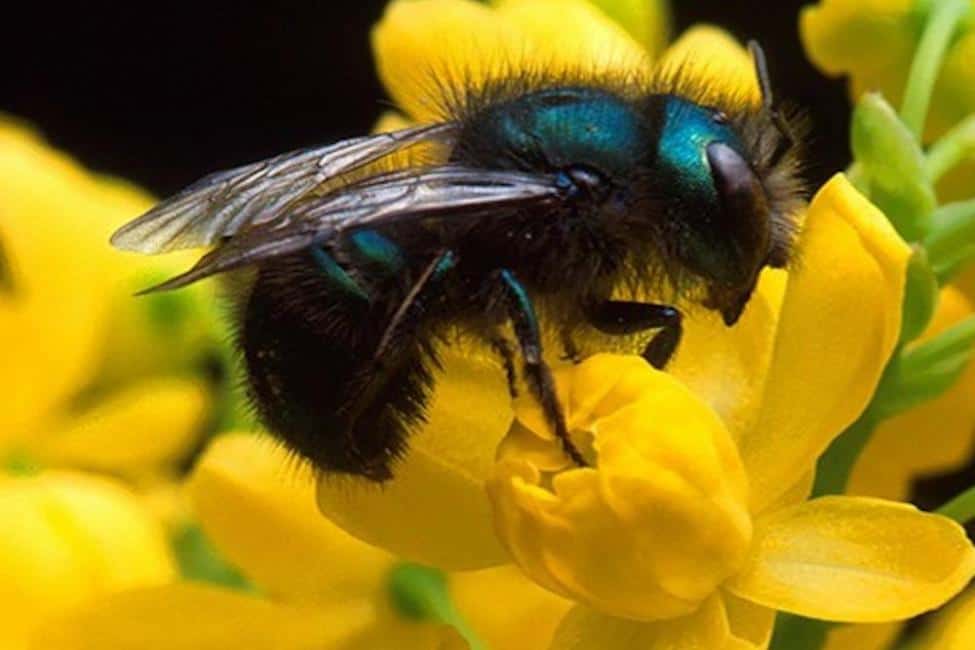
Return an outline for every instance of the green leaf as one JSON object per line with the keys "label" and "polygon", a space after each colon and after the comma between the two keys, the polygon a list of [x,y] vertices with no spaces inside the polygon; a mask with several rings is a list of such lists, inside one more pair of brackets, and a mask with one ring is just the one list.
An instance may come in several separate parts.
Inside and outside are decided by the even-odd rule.
{"label": "green leaf", "polygon": [[171,543],[183,577],[187,579],[211,583],[242,591],[256,591],[255,587],[234,567],[225,560],[211,543],[199,526],[189,525],[174,535]]}
{"label": "green leaf", "polygon": [[851,143],[855,159],[871,190],[871,200],[882,209],[904,239],[911,242],[923,240],[928,231],[931,215],[936,205],[935,193],[925,171],[925,158],[917,140],[893,109],[880,94],[868,93],[861,98],[854,110],[851,129]]}
{"label": "green leaf", "polygon": [[486,647],[456,609],[449,593],[446,574],[437,569],[407,562],[401,562],[392,568],[387,579],[388,593],[394,609],[403,617],[413,620],[437,621],[452,626],[467,642],[470,650],[486,650]]}
{"label": "green leaf", "polygon": [[888,418],[935,398],[947,391],[957,380],[971,359],[975,342],[975,314],[958,323],[933,339],[906,349],[891,373],[890,380],[882,383],[870,408],[881,418]]}
{"label": "green leaf", "polygon": [[935,275],[928,260],[927,252],[923,247],[915,245],[907,267],[905,293],[902,311],[902,326],[900,340],[902,344],[915,340],[926,328],[930,322],[937,306],[939,286]]}

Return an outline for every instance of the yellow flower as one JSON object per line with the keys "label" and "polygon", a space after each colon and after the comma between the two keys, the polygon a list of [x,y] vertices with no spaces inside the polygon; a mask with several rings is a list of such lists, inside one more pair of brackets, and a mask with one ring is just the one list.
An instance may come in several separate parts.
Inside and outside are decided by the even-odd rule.
{"label": "yellow flower", "polygon": [[[390,577],[398,565],[394,557],[355,539],[321,517],[315,506],[313,471],[270,440],[253,434],[227,434],[215,440],[204,454],[189,481],[188,490],[195,514],[212,543],[255,585],[260,596],[209,585],[182,582],[119,593],[77,609],[47,624],[37,638],[36,647],[51,650],[115,648],[128,643],[140,648],[197,649],[249,648],[362,650],[384,647],[410,649],[460,647],[453,631],[441,624],[412,619],[396,606]],[[458,601],[463,613],[468,607],[497,648],[514,650],[531,646],[519,645],[510,635],[531,625],[550,634],[569,604],[543,591],[508,569],[474,573],[458,580]],[[510,607],[485,612],[483,596],[503,597]]]}
{"label": "yellow flower", "polygon": [[[803,9],[800,20],[800,34],[807,54],[814,64],[828,76],[848,76],[851,96],[856,99],[866,92],[879,91],[895,106],[900,106],[912,60],[921,36],[926,13],[936,3],[911,0],[822,0]],[[929,142],[975,112],[975,66],[970,65],[975,58],[975,29],[967,28],[952,42],[947,52],[935,86],[924,140]],[[961,198],[969,196],[975,173],[975,159],[949,173],[938,186],[945,198]]]}
{"label": "yellow flower", "polygon": [[[760,647],[768,641],[775,609],[839,621],[880,621],[905,618],[945,602],[975,573],[975,553],[958,525],[903,504],[844,496],[805,501],[817,455],[866,407],[898,338],[905,267],[909,251],[877,210],[839,175],[820,190],[807,212],[796,268],[789,273],[767,271],[738,326],[726,330],[711,313],[692,311],[686,337],[668,373],[656,372],[635,358],[602,356],[556,372],[567,417],[596,463],[591,469],[568,466],[531,399],[509,405],[502,373],[488,350],[445,349],[445,370],[436,385],[427,425],[411,439],[411,452],[382,490],[334,477],[318,482],[320,510],[355,536],[414,560],[452,569],[486,567],[512,560],[543,586],[581,603],[563,622],[553,647]],[[694,27],[656,62],[584,2],[499,2],[489,6],[461,0],[393,1],[372,36],[380,75],[398,105],[415,121],[434,119],[439,101],[428,75],[475,84],[492,75],[545,65],[642,78],[653,66],[679,66],[757,98],[751,63],[740,46],[718,29]],[[557,48],[548,37],[552,13],[564,7],[566,17],[589,11],[589,19],[561,23]]]}
{"label": "yellow flower", "polygon": [[175,578],[175,567],[163,529],[143,507],[136,496],[119,482],[75,472],[50,471],[30,478],[0,478],[0,521],[6,522],[0,540],[0,605],[0,646],[8,650],[27,648],[30,637],[46,620],[111,593],[138,587],[163,584]]}
{"label": "yellow flower", "polygon": [[[855,98],[868,91],[881,91],[893,105],[898,105],[902,99],[908,71],[922,32],[925,4],[909,0],[822,0],[816,4],[804,7],[800,19],[800,34],[807,54],[816,66],[831,76],[849,76],[851,95]],[[941,133],[975,111],[975,72],[970,64],[975,54],[975,31],[969,30],[951,44],[931,102],[930,131],[931,135]]]}
{"label": "yellow flower", "polygon": [[770,364],[753,385],[735,396],[755,409],[743,428],[728,425],[715,411],[713,395],[690,391],[677,377],[660,373],[634,358],[598,356],[560,372],[561,395],[572,430],[592,438],[595,468],[567,467],[534,404],[520,405],[488,489],[496,506],[496,529],[517,563],[539,583],[585,605],[565,620],[553,648],[597,647],[628,634],[645,647],[667,647],[662,638],[683,647],[721,647],[747,629],[744,640],[760,647],[771,628],[772,608],[830,620],[871,622],[905,618],[939,605],[961,589],[975,573],[975,552],[959,526],[942,517],[920,513],[908,505],[865,498],[829,497],[804,501],[816,457],[866,406],[898,334],[900,293],[907,251],[879,213],[839,176],[824,187],[810,206],[799,247],[803,266],[790,275],[779,314]]}
{"label": "yellow flower", "polygon": [[68,157],[48,147],[32,131],[10,120],[0,120],[0,241],[9,278],[0,295],[0,338],[7,342],[0,379],[0,460],[25,455],[41,465],[70,466],[130,474],[178,460],[191,448],[208,413],[211,399],[199,366],[212,351],[214,336],[214,297],[208,288],[195,289],[186,295],[133,299],[132,293],[185,263],[187,258],[146,260],[117,253],[106,243],[112,230],[153,204],[150,196],[121,182],[94,176]]}

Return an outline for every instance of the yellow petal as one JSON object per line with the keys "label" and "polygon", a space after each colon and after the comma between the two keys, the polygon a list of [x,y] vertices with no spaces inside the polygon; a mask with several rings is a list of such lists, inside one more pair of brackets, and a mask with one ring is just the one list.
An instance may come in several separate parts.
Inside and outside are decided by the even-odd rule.
{"label": "yellow petal", "polygon": [[[804,9],[800,21],[800,31],[807,54],[815,65],[831,76],[849,75],[852,96],[857,99],[863,92],[880,91],[895,106],[901,103],[909,69],[922,32],[922,17],[911,0],[825,0]],[[950,45],[933,94],[925,139],[929,141],[975,110],[975,69],[970,65],[975,52],[975,34],[969,30]]]}
{"label": "yellow petal", "polygon": [[442,353],[443,373],[437,373],[426,426],[411,437],[409,453],[393,467],[394,478],[381,486],[351,478],[325,477],[318,483],[318,503],[323,514],[355,536],[409,560],[451,570],[486,568],[507,562],[507,556],[494,535],[491,510],[483,485],[494,463],[495,450],[512,420],[511,403],[504,374],[490,350],[449,348]]}
{"label": "yellow petal", "polygon": [[393,558],[356,540],[321,517],[315,506],[314,479],[310,469],[268,439],[249,434],[227,434],[216,439],[198,463],[189,482],[189,495],[203,529],[225,557],[270,595],[294,601],[342,601],[352,597],[379,593]]}
{"label": "yellow petal", "polygon": [[961,526],[940,515],[923,513],[908,505],[862,497],[824,497],[770,514],[758,521],[750,558],[742,572],[728,583],[729,590],[741,597],[771,607],[809,617],[848,622],[881,622],[908,618],[939,606],[959,592],[975,574],[975,550]]}
{"label": "yellow petal", "polygon": [[[500,459],[488,488],[493,503],[497,532],[519,566],[537,583],[599,611],[642,620],[683,616],[691,612],[728,576],[734,573],[750,541],[750,520],[745,508],[746,486],[733,441],[718,417],[681,383],[635,356],[594,355],[581,364],[560,369],[555,376],[570,430],[593,436],[596,455],[593,468],[568,467],[552,474],[534,464],[515,440],[502,448]],[[524,428],[513,427],[510,436],[519,438],[533,437],[531,427],[538,427],[537,411],[527,402],[516,411]]]}
{"label": "yellow petal", "polygon": [[495,0],[494,4],[503,19],[524,34],[531,43],[536,58],[526,62],[528,70],[577,71],[595,75],[611,73],[621,74],[640,73],[646,69],[649,59],[647,50],[637,43],[622,26],[611,20],[588,0]]}
{"label": "yellow petal", "polygon": [[967,650],[975,646],[975,591],[969,590],[942,611],[937,613],[929,624],[917,638],[916,645],[910,646],[919,650]]}
{"label": "yellow petal", "polygon": [[208,413],[209,399],[206,387],[197,380],[157,379],[143,382],[121,390],[79,415],[54,424],[50,433],[38,437],[29,449],[40,460],[48,464],[74,466],[107,472],[130,474],[179,460],[195,444]]}
{"label": "yellow petal", "polygon": [[796,268],[790,274],[778,325],[778,333],[757,421],[738,443],[751,481],[752,511],[759,511],[810,469],[818,454],[863,411],[874,391],[899,334],[902,299],[906,264],[910,251],[880,211],[855,190],[842,175],[837,175],[819,191],[811,203],[798,245]]}
{"label": "yellow petal", "polygon": [[162,527],[150,517],[133,494],[118,482],[77,473],[49,472],[34,477],[18,479],[6,478],[0,482],[0,521],[6,522],[0,541],[0,602],[4,613],[0,633],[0,648],[22,648],[35,627],[48,617],[111,592],[138,586],[164,583],[174,578],[176,569]]}
{"label": "yellow petal", "polygon": [[878,90],[896,104],[900,98],[919,34],[911,18],[912,0],[825,0],[817,4],[805,7],[800,14],[800,33],[807,55],[817,67],[833,77],[854,71],[864,90]]}
{"label": "yellow petal", "polygon": [[657,70],[666,75],[682,74],[700,80],[706,88],[718,95],[737,98],[756,105],[762,100],[751,57],[736,39],[722,29],[707,25],[691,27],[666,50],[657,65]]}
{"label": "yellow petal", "polygon": [[753,425],[758,412],[774,344],[778,318],[787,277],[783,270],[766,269],[762,274],[755,292],[737,324],[729,329],[715,312],[698,309],[687,311],[682,342],[666,371],[679,379],[713,408],[722,418],[732,435],[737,439]]}
{"label": "yellow petal", "polygon": [[[19,343],[4,350],[4,372],[0,374],[0,445],[22,442],[34,433],[39,422],[92,384],[107,367],[124,367],[126,373],[145,368],[149,357],[156,363],[169,362],[175,355],[172,347],[160,346],[158,332],[144,327],[132,328],[128,312],[153,303],[132,298],[135,278],[172,272],[190,259],[185,256],[163,259],[125,255],[106,244],[113,229],[147,209],[153,203],[148,195],[122,182],[96,176],[60,152],[52,149],[29,129],[0,117],[0,237],[11,268],[15,292],[0,292],[0,339]],[[156,345],[127,346],[127,342],[149,339]]]}
{"label": "yellow petal", "polygon": [[[972,361],[955,384],[946,392],[937,398],[881,423],[873,434],[856,462],[847,487],[847,493],[901,500],[908,500],[912,480],[921,476],[945,473],[962,466],[970,459],[975,438],[975,401],[971,397],[975,392],[975,361]],[[975,305],[957,288],[948,286],[942,289],[934,319],[918,341],[926,341],[975,312]]]}
{"label": "yellow petal", "polygon": [[413,118],[421,122],[444,118],[444,99],[458,100],[467,88],[479,87],[488,79],[542,70],[558,72],[574,71],[589,72],[610,69],[626,73],[642,67],[646,54],[625,31],[583,0],[550,1],[512,0],[497,10],[472,0],[396,0],[388,5],[383,17],[373,30],[372,41],[379,77],[397,105]]}
{"label": "yellow petal", "polygon": [[667,45],[670,37],[671,21],[669,2],[665,0],[590,0],[592,4],[600,9],[622,27],[653,57],[659,54]]}
{"label": "yellow petal", "polygon": [[896,623],[880,623],[878,624],[858,624],[835,626],[829,630],[823,650],[889,650],[893,647],[893,643],[902,629],[904,624]]}
{"label": "yellow petal", "polygon": [[19,437],[42,415],[80,389],[99,352],[97,348],[104,299],[98,295],[97,270],[89,263],[69,263],[69,252],[83,250],[91,238],[86,220],[96,219],[113,208],[103,195],[92,192],[92,184],[73,162],[49,149],[30,130],[0,119],[0,236],[17,291],[0,293],[0,339],[19,342],[4,351],[4,372],[0,373],[0,395],[4,395],[0,415],[0,441]]}
{"label": "yellow petal", "polygon": [[469,572],[460,572],[450,576],[450,592],[459,612],[491,650],[529,650],[546,648],[561,620],[573,604],[532,583],[516,566],[508,566]]}
{"label": "yellow petal", "polygon": [[[358,638],[368,634],[376,624],[374,614],[368,602],[354,601],[325,608],[283,604],[202,584],[179,583],[168,586],[123,592],[87,605],[47,623],[37,635],[32,647],[38,650],[235,650],[349,650],[370,647],[358,645]],[[428,643],[385,646],[434,650],[435,646],[431,637]],[[434,626],[414,625],[428,633],[423,636],[436,637]]]}
{"label": "yellow petal", "polygon": [[740,598],[728,592],[723,592],[722,596],[730,629],[731,635],[741,642],[742,647],[755,648],[767,648],[771,640],[776,616],[775,610]]}
{"label": "yellow petal", "polygon": [[703,603],[697,610],[685,617],[664,621],[642,622],[610,617],[578,605],[562,621],[549,650],[593,650],[597,649],[632,650],[726,650],[732,647],[732,640],[721,596],[715,595]]}

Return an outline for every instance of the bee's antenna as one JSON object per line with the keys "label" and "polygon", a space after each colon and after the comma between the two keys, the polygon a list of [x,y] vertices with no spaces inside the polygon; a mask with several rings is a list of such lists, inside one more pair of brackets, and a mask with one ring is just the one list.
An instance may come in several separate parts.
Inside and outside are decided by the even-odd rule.
{"label": "bee's antenna", "polygon": [[752,56],[762,98],[763,107],[768,113],[774,125],[783,137],[771,157],[772,165],[778,162],[787,150],[796,144],[796,140],[787,122],[779,109],[773,93],[768,68],[767,61],[764,51],[758,42],[750,39],[747,44],[748,50]]}

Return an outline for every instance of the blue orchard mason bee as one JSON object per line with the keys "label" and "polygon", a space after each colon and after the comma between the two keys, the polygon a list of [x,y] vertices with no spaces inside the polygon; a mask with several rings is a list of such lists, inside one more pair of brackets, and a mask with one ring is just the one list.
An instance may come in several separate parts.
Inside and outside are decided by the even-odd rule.
{"label": "blue orchard mason bee", "polygon": [[[238,305],[238,342],[246,363],[250,393],[265,426],[322,471],[352,474],[380,482],[391,477],[395,459],[406,452],[408,433],[423,421],[439,346],[458,333],[487,342],[501,358],[513,393],[522,383],[539,401],[567,455],[581,466],[586,461],[569,437],[549,367],[543,356],[543,329],[557,329],[569,358],[577,355],[572,338],[584,328],[620,336],[654,330],[642,353],[658,369],[666,364],[681,340],[682,313],[673,305],[689,299],[720,313],[729,327],[738,320],[764,266],[782,267],[790,260],[795,215],[802,201],[794,129],[773,100],[762,50],[753,43],[751,49],[763,97],[761,106],[703,90],[679,71],[644,84],[570,76],[502,78],[456,96],[442,122],[290,153],[208,176],[121,228],[111,239],[116,247],[148,253],[215,244],[192,269],[153,289],[174,289],[215,274],[251,266],[254,274]],[[439,152],[424,164],[382,165],[396,153],[431,144]],[[614,299],[615,290],[633,286],[639,295],[672,296],[672,301],[646,302]]]}

